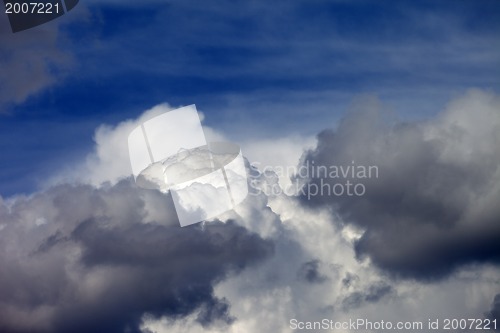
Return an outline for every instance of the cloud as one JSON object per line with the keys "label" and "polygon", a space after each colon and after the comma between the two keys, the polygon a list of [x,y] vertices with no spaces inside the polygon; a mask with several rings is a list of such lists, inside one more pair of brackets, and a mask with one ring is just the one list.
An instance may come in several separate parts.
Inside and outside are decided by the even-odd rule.
{"label": "cloud", "polygon": [[317,260],[312,260],[303,264],[298,271],[298,277],[303,280],[309,283],[321,283],[325,281],[326,277],[321,274],[319,270],[320,266],[320,262]]}
{"label": "cloud", "polygon": [[[450,104],[448,111],[427,122],[403,124],[381,114],[373,98],[357,106],[335,131],[324,132],[318,136],[318,146],[305,154],[302,162],[309,160],[351,164],[353,158],[360,164],[377,164],[380,178],[366,179],[365,206],[349,197],[313,196],[310,201],[280,192],[267,195],[258,190],[279,185],[276,173],[251,166],[252,159],[247,162],[249,177],[254,183],[245,202],[211,222],[186,228],[179,228],[171,198],[155,191],[136,189],[129,175],[126,136],[140,120],[168,110],[169,106],[164,104],[147,111],[139,119],[125,121],[113,126],[101,126],[97,133],[95,151],[82,164],[83,176],[74,173],[67,177],[72,183],[84,180],[91,184],[59,184],[27,197],[19,196],[0,203],[0,266],[0,295],[0,330],[8,332],[125,331],[150,333],[175,332],[290,332],[289,319],[307,320],[365,318],[369,320],[426,320],[430,318],[475,318],[491,310],[491,295],[498,293],[498,266],[485,264],[494,260],[486,260],[473,266],[453,262],[455,272],[443,280],[424,259],[443,258],[442,252],[428,254],[423,244],[422,216],[447,216],[447,207],[461,207],[469,213],[458,223],[451,219],[436,219],[426,224],[449,231],[451,239],[465,230],[471,246],[484,249],[473,242],[489,223],[469,224],[469,217],[496,215],[486,209],[494,205],[497,185],[484,179],[495,164],[497,156],[486,158],[487,152],[496,151],[495,143],[485,139],[495,135],[496,96],[488,93],[473,91]],[[270,142],[263,140],[243,144],[254,148],[252,156],[263,160],[261,165],[294,163],[306,143],[290,137]],[[460,170],[474,178],[477,184],[446,181],[429,188],[419,186],[422,175],[429,175],[424,166],[442,172]],[[426,212],[411,208],[411,202],[399,201],[403,208],[391,206],[391,200],[399,198],[394,192],[416,198],[421,210],[428,201],[434,208]],[[360,245],[370,229],[382,239],[361,250]],[[412,244],[391,243],[397,237],[413,233]],[[397,264],[404,260],[412,267],[411,275],[404,275]],[[405,173],[413,167],[422,171],[409,180]],[[459,250],[447,244],[441,244],[445,253]],[[472,107],[480,120],[471,119],[468,112]],[[466,168],[471,162],[480,169],[475,173]],[[288,153],[272,155],[272,151],[281,147]],[[451,183],[452,197],[442,195]],[[478,192],[472,205],[468,191]],[[397,248],[416,257],[409,257],[392,250]],[[419,279],[393,279],[393,276],[411,276]],[[455,144],[447,137],[454,135],[461,139]],[[371,260],[358,260],[360,255],[370,256]],[[476,252],[461,252],[472,258]],[[267,146],[260,153],[259,143]],[[215,131],[208,136],[222,136]],[[357,220],[368,215],[370,220]]]}
{"label": "cloud", "polygon": [[[444,277],[462,265],[478,263],[500,263],[499,226],[500,212],[497,203],[500,199],[500,186],[498,181],[500,174],[500,98],[492,93],[476,90],[472,90],[451,102],[445,111],[429,121],[408,123],[397,121],[384,112],[377,99],[367,98],[353,106],[351,111],[335,130],[325,130],[318,135],[318,146],[304,155],[304,165],[308,167],[309,184],[328,190],[338,183],[362,184],[367,192],[363,195],[317,195],[303,194],[302,203],[314,207],[326,205],[332,207],[340,214],[343,222],[362,228],[364,232],[355,245],[356,253],[359,258],[368,257],[379,267],[396,276],[408,277],[426,280]],[[358,173],[336,178],[336,174],[320,175],[312,173],[320,167],[343,166],[356,168],[374,166],[378,168],[371,178]]]}
{"label": "cloud", "polygon": [[[192,314],[180,320],[166,317],[158,318],[144,317],[141,325],[143,332],[168,333],[193,332],[229,332],[250,333],[293,332],[289,325],[290,318],[313,321],[328,318],[340,321],[352,318],[363,318],[373,321],[382,320],[396,322],[402,320],[425,321],[429,318],[471,318],[481,316],[490,306],[492,293],[498,289],[498,268],[481,266],[462,270],[448,279],[424,283],[408,280],[393,280],[368,262],[356,261],[353,240],[342,230],[350,226],[341,226],[331,215],[328,208],[322,207],[311,208],[304,206],[295,198],[284,195],[270,196],[249,196],[245,202],[223,218],[233,218],[234,222],[266,234],[275,243],[273,256],[257,265],[252,265],[236,276],[226,279],[215,287],[214,294],[219,298],[225,299],[230,305],[230,315],[235,318],[231,325],[221,328],[205,328],[197,322],[197,313]],[[314,283],[307,282],[307,276],[313,277]]]}
{"label": "cloud", "polygon": [[225,224],[215,221],[203,226],[179,228],[171,198],[155,191],[142,191],[125,180],[113,186],[97,188],[85,185],[74,186],[62,185],[28,197],[16,199],[12,204],[2,203],[0,210],[2,225],[0,236],[0,264],[2,268],[0,275],[0,331],[5,332],[124,332],[138,332],[141,316],[180,318],[196,312],[198,323],[208,327],[215,321],[228,325],[234,320],[229,313],[230,306],[227,301],[214,295],[214,286],[229,276],[236,274],[245,268],[270,256],[273,252],[273,243],[254,234],[230,221]]}
{"label": "cloud", "polygon": [[[73,183],[79,183],[90,184],[98,187],[104,183],[116,184],[119,181],[132,175],[132,171],[128,147],[128,137],[131,131],[146,121],[156,116],[177,108],[166,103],[155,106],[145,111],[135,119],[127,119],[113,125],[109,124],[101,124],[94,132],[93,140],[94,144],[93,150],[86,156],[76,160],[75,162],[64,165],[59,169],[43,184],[45,188],[58,184]],[[203,130],[207,141],[227,141],[222,134],[207,126],[203,126]],[[204,116],[202,112],[198,112],[202,121]],[[168,145],[169,141],[163,144]],[[173,147],[177,147],[173,142]]]}
{"label": "cloud", "polygon": [[380,281],[370,286],[365,290],[361,292],[357,291],[352,293],[342,300],[342,306],[347,310],[354,308],[360,307],[364,303],[376,303],[386,296],[392,292],[392,287],[386,283]]}
{"label": "cloud", "polygon": [[24,102],[30,96],[34,95],[55,84],[60,79],[65,77],[70,69],[74,66],[73,54],[60,46],[62,41],[68,42],[60,30],[58,22],[51,22],[38,27],[14,34],[11,30],[6,15],[2,15],[0,22],[0,56],[0,113],[6,112],[8,106]]}
{"label": "cloud", "polygon": [[[500,294],[496,294],[493,300],[492,304],[491,309],[487,315],[486,317],[491,320],[496,320],[497,323],[500,319]],[[496,329],[493,330],[497,331],[500,331],[500,327],[496,326]]]}

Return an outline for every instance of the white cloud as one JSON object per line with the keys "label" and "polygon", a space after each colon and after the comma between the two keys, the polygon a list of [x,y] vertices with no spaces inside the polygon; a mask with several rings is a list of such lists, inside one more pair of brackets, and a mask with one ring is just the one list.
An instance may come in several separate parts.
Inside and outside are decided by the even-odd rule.
{"label": "white cloud", "polygon": [[249,159],[250,163],[262,171],[269,170],[273,170],[279,177],[279,183],[282,188],[286,188],[292,184],[290,180],[294,168],[296,168],[304,151],[308,149],[313,148],[316,143],[316,138],[309,136],[290,135],[290,136],[268,139],[264,139],[248,140],[241,145],[245,156]]}
{"label": "white cloud", "polygon": [[[276,244],[275,256],[259,266],[248,268],[236,276],[232,276],[215,286],[215,293],[218,297],[227,299],[231,306],[230,313],[237,319],[231,326],[204,328],[196,321],[196,314],[181,320],[175,320],[165,317],[157,319],[145,315],[141,329],[157,333],[204,332],[253,333],[293,332],[289,325],[290,319],[295,318],[302,321],[319,321],[325,318],[341,321],[362,318],[372,321],[421,321],[426,326],[428,319],[459,318],[480,318],[491,302],[491,298],[497,288],[499,269],[488,266],[477,266],[465,268],[449,279],[434,283],[420,283],[413,281],[394,281],[378,270],[367,260],[360,262],[355,259],[352,243],[343,237],[343,227],[332,220],[332,216],[327,210],[307,209],[299,206],[293,198],[282,195],[268,200],[268,207],[280,217],[281,223],[270,236]],[[235,217],[237,222],[260,232],[259,226],[248,225],[248,219],[263,224],[273,223],[265,215],[257,216],[259,211],[265,212],[262,201],[246,201],[246,205],[256,205],[254,211],[245,207],[248,216],[242,209],[236,210],[241,216]],[[298,273],[302,265],[312,259],[319,260],[319,273],[326,278],[313,284],[301,279]],[[369,297],[377,297],[376,293],[370,291],[372,287],[385,284],[391,288],[390,292],[371,302]],[[348,298],[353,301],[350,308],[345,306]],[[353,332],[349,330],[337,330],[341,332]],[[347,284],[347,278],[353,279]]]}
{"label": "white cloud", "polygon": [[[232,324],[216,321],[211,326],[203,327],[198,319],[202,309],[197,309],[181,319],[174,316],[155,317],[145,312],[142,325],[143,332],[213,332],[250,333],[292,332],[288,322],[293,318],[304,321],[313,321],[327,318],[339,321],[360,318],[376,321],[422,321],[425,325],[428,319],[459,318],[480,318],[487,311],[498,288],[500,269],[486,264],[464,266],[447,278],[430,282],[391,279],[367,259],[357,260],[353,242],[365,231],[347,224],[331,206],[307,207],[295,197],[283,194],[269,195],[251,193],[241,205],[219,217],[223,221],[230,220],[274,243],[274,255],[257,265],[250,265],[237,274],[231,273],[213,285],[215,297],[227,300],[230,306],[228,313],[236,319]],[[483,154],[488,151],[497,152],[498,147],[492,145],[490,139],[498,134],[498,122],[484,120],[497,118],[497,97],[489,93],[473,91],[451,103],[448,110],[435,119],[426,122],[425,139],[457,143],[444,148],[441,158],[451,161],[474,162],[475,147]],[[98,128],[95,135],[96,148],[81,166],[65,176],[73,181],[87,182],[99,187],[102,182],[116,183],[120,178],[130,176],[127,143],[128,133],[141,122],[171,108],[166,103],[148,110],[137,119],[124,121],[114,126],[104,125]],[[155,191],[141,192],[140,202],[132,205],[129,197],[132,190],[123,191],[110,185],[100,186],[99,198],[80,200],[77,193],[71,195],[72,211],[65,218],[66,223],[73,224],[108,210],[116,221],[132,221],[131,214],[139,214],[141,223],[158,224],[173,212]],[[60,220],[64,205],[60,196],[55,200],[43,195],[30,198],[17,198],[14,203],[19,225],[24,232],[18,231],[19,241],[11,247],[19,251],[19,245],[42,239],[40,235],[51,236],[56,230],[51,221]],[[294,166],[299,162],[302,152],[315,143],[313,138],[291,136],[274,140],[255,139],[242,142],[242,150],[251,162],[260,162],[260,166]],[[93,302],[101,297],[107,285],[107,276],[120,276],[116,271],[94,269],[90,272],[79,271],[80,267],[64,256],[79,258],[79,253],[63,253],[58,258],[63,264],[69,262],[71,280],[84,275],[78,296]],[[255,177],[262,186],[277,181],[272,173],[259,173],[254,169]],[[215,129],[204,128],[209,140],[224,140],[224,135]],[[372,134],[374,123],[366,122],[366,128],[358,129],[363,137]],[[50,312],[36,314],[44,317],[42,322],[50,322]],[[360,147],[364,154],[376,154],[368,147]],[[494,202],[478,201],[491,208]],[[498,185],[492,185],[491,191],[498,191]],[[456,134],[458,141],[447,139]],[[59,267],[55,258],[52,266]],[[283,186],[287,179],[279,179]]]}
{"label": "white cloud", "polygon": [[103,124],[97,128],[94,134],[94,138],[95,145],[94,149],[85,159],[78,161],[70,166],[66,166],[64,170],[58,170],[58,173],[47,182],[45,186],[50,186],[58,183],[75,182],[91,184],[95,186],[99,186],[106,181],[114,184],[119,180],[131,176],[132,172],[129,158],[128,145],[128,136],[132,130],[148,119],[173,109],[167,104],[160,104],[146,111],[136,119],[131,119],[123,121],[116,125],[111,125]]}
{"label": "white cloud", "polygon": [[[288,321],[293,318],[304,321],[316,321],[327,318],[339,321],[362,318],[372,321],[421,321],[426,332],[428,320],[440,319],[442,326],[444,318],[481,318],[489,308],[494,294],[498,291],[500,268],[488,264],[463,266],[449,277],[431,282],[392,279],[372,264],[369,258],[361,260],[356,259],[353,240],[358,238],[364,231],[348,224],[335,214],[335,210],[327,207],[306,208],[297,199],[283,194],[267,196],[263,194],[249,198],[232,213],[225,214],[222,219],[231,219],[264,237],[273,239],[276,246],[274,256],[259,266],[248,268],[236,276],[231,276],[214,287],[218,297],[227,299],[231,306],[230,313],[238,319],[224,330],[217,326],[213,331],[237,333],[270,332],[292,332]],[[441,158],[475,163],[473,156],[476,145],[481,152],[496,152],[498,147],[492,144],[497,140],[492,137],[498,135],[497,110],[496,96],[485,92],[471,91],[464,96],[454,100],[440,116],[425,123],[427,139],[453,143],[444,149]],[[292,140],[283,139],[272,142],[262,140],[246,144],[251,160],[263,160],[268,165],[295,165],[298,153],[304,145],[294,144]],[[158,333],[169,332],[202,332],[202,327],[192,318],[176,321],[165,318],[155,319],[149,317],[144,320],[142,328]],[[311,276],[320,276],[308,282],[301,279],[300,273],[306,263],[317,263],[309,266],[316,270]],[[365,136],[375,132],[374,123],[367,122],[359,134]],[[275,182],[272,173],[259,175],[261,183]],[[456,133],[460,136],[457,142],[446,137]],[[365,154],[376,153],[364,147]]]}

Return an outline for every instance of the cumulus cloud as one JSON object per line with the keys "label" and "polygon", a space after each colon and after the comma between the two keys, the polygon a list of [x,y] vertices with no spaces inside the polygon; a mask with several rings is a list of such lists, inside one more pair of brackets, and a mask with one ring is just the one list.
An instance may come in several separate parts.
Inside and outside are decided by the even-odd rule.
{"label": "cumulus cloud", "polygon": [[158,192],[140,190],[125,180],[113,186],[99,188],[83,185],[78,186],[62,185],[27,198],[18,198],[10,204],[3,202],[0,208],[2,224],[0,235],[0,294],[0,331],[5,332],[138,332],[140,319],[143,315],[181,318],[195,312],[199,323],[205,327],[216,321],[226,325],[232,322],[227,301],[214,295],[214,284],[271,255],[274,244],[229,221],[225,224],[215,221],[208,225],[180,228],[170,198]]}
{"label": "cumulus cloud", "polygon": [[[398,281],[393,280],[368,262],[356,261],[353,240],[344,230],[347,226],[342,226],[333,219],[328,208],[311,208],[304,206],[295,198],[284,195],[268,196],[262,194],[251,196],[232,213],[227,213],[226,218],[230,217],[238,224],[244,224],[251,230],[255,229],[267,234],[274,244],[273,256],[257,265],[249,267],[236,276],[225,280],[216,286],[214,292],[217,297],[226,299],[230,306],[230,315],[236,319],[223,329],[217,328],[205,328],[197,322],[197,315],[193,314],[180,320],[164,317],[158,319],[144,316],[142,326],[143,332],[245,332],[293,332],[289,322],[293,318],[305,321],[319,321],[325,318],[341,321],[357,318],[363,318],[374,321],[425,321],[429,318],[462,317],[482,317],[485,310],[490,308],[492,292],[497,290],[498,268],[479,267],[469,270],[464,270],[448,279],[424,284],[406,280]],[[350,330],[338,330],[345,333]]]}
{"label": "cumulus cloud", "polygon": [[[395,275],[423,279],[432,279],[445,276],[461,265],[487,262],[498,263],[500,259],[500,223],[500,211],[497,204],[500,199],[500,98],[491,93],[471,89],[467,94],[452,101],[445,110],[434,119],[421,122],[404,122],[391,120],[384,112],[376,99],[368,98],[354,106],[350,114],[341,122],[336,130],[325,130],[318,135],[318,146],[305,155],[304,161],[309,169],[309,184],[315,184],[319,187],[347,181],[364,184],[367,192],[362,196],[302,195],[302,202],[315,207],[325,205],[333,207],[342,217],[344,223],[351,224],[362,228],[365,232],[355,245],[358,257],[368,257],[378,266]],[[348,175],[345,179],[313,174],[315,167],[350,166],[376,166],[379,172],[365,179],[362,174]]]}
{"label": "cumulus cloud", "polygon": [[[495,262],[496,245],[485,240],[496,237],[498,183],[491,180],[498,168],[498,98],[489,92],[472,91],[450,103],[447,110],[434,119],[418,123],[401,123],[384,116],[376,99],[369,99],[357,105],[336,130],[323,131],[318,137],[318,145],[304,154],[301,165],[353,165],[377,165],[379,178],[364,179],[366,195],[358,197],[316,195],[307,200],[307,194],[295,196],[280,192],[266,194],[265,189],[283,185],[275,171],[259,169],[252,158],[246,164],[251,187],[248,197],[233,210],[203,224],[180,229],[171,197],[158,191],[137,189],[131,178],[126,144],[128,132],[141,121],[170,109],[166,103],[147,111],[139,119],[126,121],[114,126],[102,126],[96,131],[96,148],[81,166],[84,175],[66,174],[66,180],[82,184],[59,184],[27,197],[11,198],[0,203],[0,330],[7,332],[56,332],[77,331],[136,332],[227,332],[250,333],[292,332],[289,319],[312,321],[327,318],[339,321],[355,318],[396,321],[403,320],[425,321],[429,318],[473,318],[496,313],[496,303],[492,304],[492,295],[498,294],[499,268]],[[269,161],[270,165],[294,163],[304,147],[304,141],[279,139],[260,154],[255,143],[253,157]],[[270,151],[280,147],[280,141],[288,154],[273,156]],[[223,135],[208,128],[210,138]],[[319,178],[311,177],[306,184],[318,184]],[[393,279],[396,275],[415,279]],[[359,260],[363,255],[371,260]]]}
{"label": "cumulus cloud", "polygon": [[[128,137],[132,130],[139,126],[146,121],[176,108],[164,103],[155,106],[145,111],[135,119],[129,119],[122,121],[115,125],[105,124],[100,125],[95,131],[93,139],[94,143],[94,149],[86,156],[69,165],[64,166],[45,183],[45,187],[49,187],[56,184],[73,183],[83,183],[98,186],[106,182],[115,184],[122,179],[127,178],[132,175],[131,162],[130,162],[128,146]],[[227,141],[222,134],[209,127],[204,126],[203,129],[207,141]],[[164,146],[171,144],[174,148],[178,145],[172,142],[164,142]],[[200,118],[203,122],[204,114],[199,112]]]}

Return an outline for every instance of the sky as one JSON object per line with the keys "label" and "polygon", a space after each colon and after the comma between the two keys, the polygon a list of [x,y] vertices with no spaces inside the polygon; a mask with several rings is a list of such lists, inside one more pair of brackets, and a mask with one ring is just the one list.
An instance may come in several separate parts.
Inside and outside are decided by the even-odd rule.
{"label": "sky", "polygon": [[[295,332],[291,319],[303,322],[323,320],[421,321],[469,318],[496,320],[500,329],[500,107],[500,2],[493,0],[463,1],[275,1],[177,1],[83,0],[73,9],[56,20],[13,34],[6,14],[0,16],[0,332]],[[126,140],[131,130],[154,115],[196,103],[207,138],[240,144],[252,184],[248,198],[232,211],[197,225],[181,228],[170,196],[134,185]],[[377,177],[318,175],[318,167],[376,166]],[[336,185],[347,181],[363,185],[363,195],[331,194]]]}

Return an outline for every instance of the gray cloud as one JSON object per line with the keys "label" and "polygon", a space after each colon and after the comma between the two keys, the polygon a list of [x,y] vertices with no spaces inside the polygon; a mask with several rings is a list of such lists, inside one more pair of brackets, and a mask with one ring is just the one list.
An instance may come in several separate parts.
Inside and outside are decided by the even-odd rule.
{"label": "gray cloud", "polygon": [[[500,327],[498,327],[498,323],[500,320],[500,293],[496,294],[493,300],[492,304],[491,309],[486,315],[487,318],[491,320],[496,320],[497,326],[495,330],[496,331],[500,331]],[[493,328],[492,326],[489,327]]]}
{"label": "gray cloud", "polygon": [[300,267],[298,272],[298,276],[300,279],[309,283],[321,283],[325,281],[327,277],[320,273],[320,264],[319,260],[312,260],[305,263]]}
{"label": "gray cloud", "polygon": [[74,63],[72,54],[60,47],[62,41],[68,42],[59,30],[58,22],[61,18],[38,27],[17,33],[12,33],[8,22],[7,15],[1,15],[0,21],[0,113],[6,112],[8,106],[24,102],[27,98],[55,84],[58,79],[65,77]]}
{"label": "gray cloud", "polygon": [[[445,276],[461,265],[487,262],[500,263],[500,210],[498,204],[500,197],[499,177],[500,153],[500,99],[495,95],[479,91],[471,91],[449,104],[447,110],[428,122],[403,122],[391,120],[390,116],[383,112],[379,102],[369,98],[353,106],[351,113],[342,121],[337,129],[323,131],[318,136],[318,146],[304,155],[304,162],[309,168],[310,184],[333,187],[337,183],[363,183],[367,192],[361,196],[337,196],[327,194],[312,196],[310,201],[307,195],[302,195],[302,203],[313,206],[333,206],[345,222],[362,228],[365,232],[355,245],[356,252],[359,258],[367,256],[378,266],[397,276],[417,278],[427,280]],[[333,166],[377,166],[379,177],[365,179],[349,176],[345,179],[313,175],[313,168]]]}
{"label": "gray cloud", "polygon": [[170,197],[152,191],[143,191],[131,186],[127,179],[114,186],[105,186],[99,189],[89,186],[59,186],[26,198],[17,198],[11,206],[3,202],[0,206],[1,229],[0,234],[0,295],[0,331],[5,332],[138,332],[141,319],[145,314],[151,317],[165,316],[176,319],[197,312],[197,321],[204,326],[231,323],[234,319],[229,312],[229,304],[225,299],[214,296],[214,284],[273,254],[273,244],[231,222],[212,222],[204,226],[197,225],[180,229]]}
{"label": "gray cloud", "polygon": [[346,311],[357,308],[361,306],[366,303],[376,303],[393,292],[393,290],[391,286],[383,282],[379,282],[369,286],[366,290],[362,291],[357,291],[350,294],[342,300],[342,308]]}

